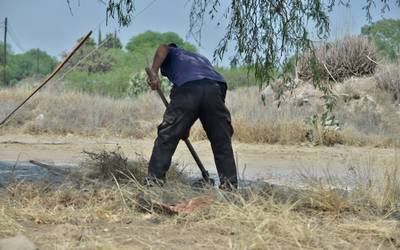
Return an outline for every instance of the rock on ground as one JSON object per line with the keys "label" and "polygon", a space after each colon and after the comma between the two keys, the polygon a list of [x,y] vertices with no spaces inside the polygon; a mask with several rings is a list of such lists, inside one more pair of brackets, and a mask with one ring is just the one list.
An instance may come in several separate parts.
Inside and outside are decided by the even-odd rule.
{"label": "rock on ground", "polygon": [[10,238],[0,239],[0,250],[38,250],[39,248],[30,240],[25,236],[20,234],[17,235],[17,236]]}

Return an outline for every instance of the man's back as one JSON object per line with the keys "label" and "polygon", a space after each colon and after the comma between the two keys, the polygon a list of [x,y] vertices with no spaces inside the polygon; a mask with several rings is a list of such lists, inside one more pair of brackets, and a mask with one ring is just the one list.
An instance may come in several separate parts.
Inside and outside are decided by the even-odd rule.
{"label": "man's back", "polygon": [[224,78],[220,74],[216,72],[208,59],[203,56],[199,54],[187,51],[180,48],[168,47],[169,51],[167,56],[165,60],[161,66],[161,71],[162,75],[166,76],[176,86],[180,86],[187,82],[197,80],[206,79],[213,80],[219,82],[225,82]]}

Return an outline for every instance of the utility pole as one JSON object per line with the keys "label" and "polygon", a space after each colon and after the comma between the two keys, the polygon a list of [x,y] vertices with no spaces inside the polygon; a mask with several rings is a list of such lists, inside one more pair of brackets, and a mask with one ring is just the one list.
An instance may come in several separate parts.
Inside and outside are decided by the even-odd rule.
{"label": "utility pole", "polygon": [[102,41],[101,26],[99,25],[98,40],[98,45],[99,47]]}
{"label": "utility pole", "polygon": [[36,51],[36,55],[37,59],[36,57],[37,61],[36,74],[38,77],[39,73],[39,49],[38,47]]}
{"label": "utility pole", "polygon": [[115,28],[114,35],[113,48],[114,48],[118,47],[116,46],[117,32]]}
{"label": "utility pole", "polygon": [[4,44],[3,42],[4,48],[4,73],[3,71],[4,75],[4,84],[7,85],[8,85],[7,76],[6,68],[7,66],[7,21],[8,21],[6,16],[5,21],[5,25],[4,40]]}

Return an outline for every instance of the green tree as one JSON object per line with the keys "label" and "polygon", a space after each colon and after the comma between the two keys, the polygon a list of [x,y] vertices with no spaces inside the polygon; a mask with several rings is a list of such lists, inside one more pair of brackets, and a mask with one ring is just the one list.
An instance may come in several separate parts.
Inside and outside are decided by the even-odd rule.
{"label": "green tree", "polygon": [[[73,56],[68,62],[65,68],[67,69],[73,67],[79,71],[86,72],[90,74],[93,73],[102,73],[109,72],[112,68],[115,62],[114,58],[108,53],[105,53],[105,48],[96,49],[96,43],[93,38],[89,38],[85,43]],[[68,55],[64,54],[64,57]],[[79,42],[82,38],[77,41]]]}
{"label": "green tree", "polygon": [[115,48],[118,49],[122,49],[122,44],[120,40],[116,35],[116,33],[112,34],[113,33],[108,33],[110,34],[107,34],[104,41],[105,41],[103,47],[107,49]]}
{"label": "green tree", "polygon": [[167,32],[163,33],[151,31],[147,31],[143,33],[133,37],[130,39],[126,46],[126,49],[131,52],[138,53],[144,53],[142,52],[150,53],[154,53],[155,49],[161,44],[175,43],[177,46],[192,52],[196,52],[197,50],[195,46],[189,43],[184,41],[179,35],[173,32]]}
{"label": "green tree", "polygon": [[381,56],[388,59],[393,62],[399,59],[400,55],[400,19],[395,20],[393,19],[385,19],[363,26],[361,30],[361,34],[368,36],[369,39],[374,42],[378,52]]}
{"label": "green tree", "polygon": [[[32,49],[24,53],[18,54],[13,54],[9,45],[8,44],[7,55],[7,79],[10,84],[14,84],[21,80],[25,78],[34,76],[38,77],[42,77],[51,73],[57,64],[56,58],[52,57],[45,52],[38,49]],[[0,85],[4,85],[4,78],[3,80],[4,69],[3,64],[4,60],[4,56],[1,52],[0,57]],[[0,49],[2,52],[4,45],[0,43]]]}
{"label": "green tree", "polygon": [[[89,37],[84,44],[83,47],[87,47],[94,48],[96,45],[96,43],[94,39],[90,37]],[[78,38],[77,43],[81,41],[83,38],[83,37],[79,39]]]}
{"label": "green tree", "polygon": [[[4,78],[4,59],[5,61],[3,50],[4,52],[4,43],[1,43],[0,41],[0,86],[4,86],[5,85]],[[10,60],[11,52],[12,54],[10,46],[7,44],[6,52],[6,56],[8,61]],[[8,64],[8,66],[6,70],[7,74],[7,78],[9,79],[9,76],[8,76],[10,68]]]}
{"label": "green tree", "polygon": [[16,54],[11,57],[11,67],[10,78],[14,81],[18,81],[31,76],[36,76],[41,77],[50,74],[53,70],[57,64],[57,60],[49,55],[45,52],[38,49],[32,49],[22,54]]}
{"label": "green tree", "polygon": [[[80,49],[74,57],[70,61],[70,65],[66,67],[67,69],[80,62],[75,68],[67,77],[69,81],[68,87],[75,90],[115,97],[133,96],[149,90],[144,75],[143,70],[147,63],[147,56],[151,57],[159,44],[173,42],[191,51],[196,51],[196,48],[192,45],[183,41],[177,34],[172,32],[162,33],[148,31],[133,37],[129,42],[127,50],[122,50],[120,46],[114,47],[113,39],[116,37],[112,34],[107,34],[106,41],[101,47],[95,50],[95,44],[91,41]],[[116,45],[121,44],[118,38]]]}

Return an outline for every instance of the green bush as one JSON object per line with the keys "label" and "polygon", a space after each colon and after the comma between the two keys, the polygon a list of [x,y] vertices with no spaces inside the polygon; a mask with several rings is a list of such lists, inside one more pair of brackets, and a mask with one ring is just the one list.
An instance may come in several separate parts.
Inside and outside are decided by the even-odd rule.
{"label": "green bush", "polygon": [[[143,93],[150,91],[150,88],[147,83],[147,75],[145,71],[141,71],[131,76],[129,83],[130,83],[130,87],[128,88],[128,92],[127,92],[129,96],[136,96]],[[167,78],[163,77],[161,77],[161,89],[162,89],[164,93],[168,94],[169,93],[172,86],[172,85]]]}
{"label": "green bush", "polygon": [[[24,53],[18,54],[13,54],[9,45],[7,47],[7,66],[6,70],[8,83],[12,85],[25,78],[30,77],[42,77],[47,75],[51,73],[57,64],[57,60],[49,55],[45,52],[37,49],[32,49]],[[1,66],[4,61],[4,57],[3,53],[0,53],[0,60]],[[0,86],[5,84],[3,77],[1,76],[0,82]],[[1,67],[0,72],[2,76],[5,68]],[[0,50],[3,51],[4,46],[0,43]]]}
{"label": "green bush", "polygon": [[129,88],[129,80],[131,72],[126,68],[118,68],[112,71],[113,72],[91,74],[87,72],[76,71],[71,73],[68,78],[69,82],[66,88],[72,89],[76,91],[97,94],[114,97],[116,98],[126,96]]}
{"label": "green bush", "polygon": [[396,62],[400,57],[400,19],[385,19],[363,26],[361,30],[361,34],[367,36],[374,44],[377,50],[378,54],[382,57],[387,59],[392,62]]}
{"label": "green bush", "polygon": [[257,85],[258,82],[255,78],[253,73],[248,71],[246,68],[242,67],[238,68],[216,68],[216,71],[220,73],[225,79],[227,83],[229,89],[233,89],[244,86],[250,86]]}

